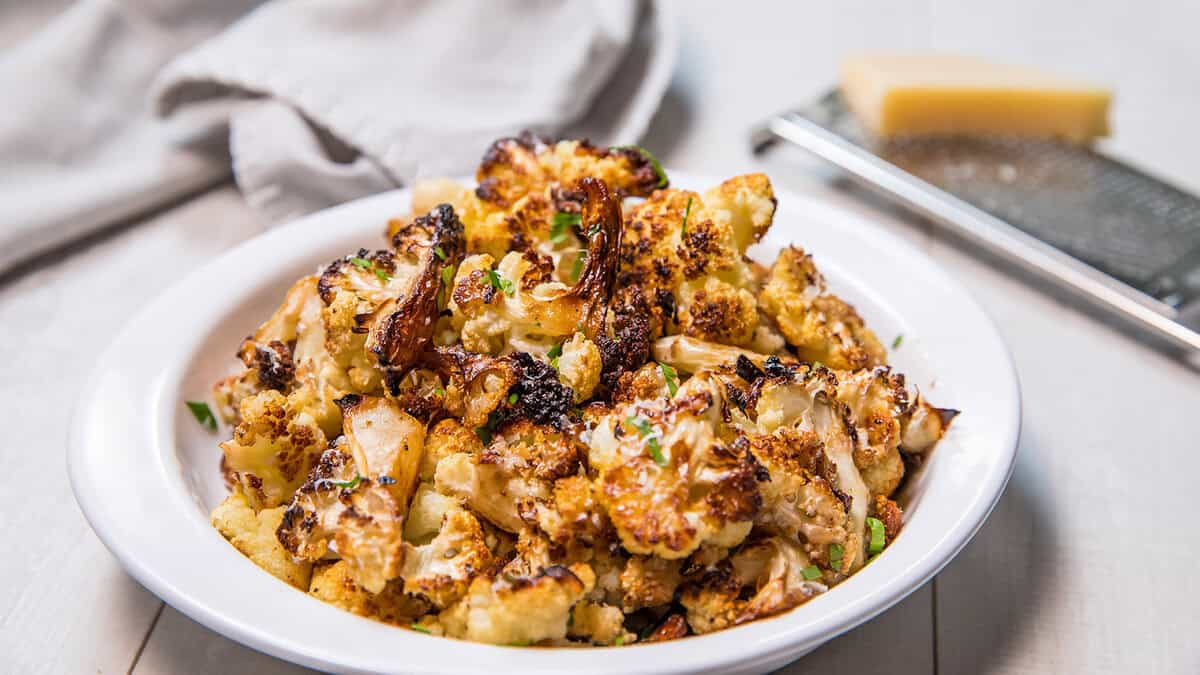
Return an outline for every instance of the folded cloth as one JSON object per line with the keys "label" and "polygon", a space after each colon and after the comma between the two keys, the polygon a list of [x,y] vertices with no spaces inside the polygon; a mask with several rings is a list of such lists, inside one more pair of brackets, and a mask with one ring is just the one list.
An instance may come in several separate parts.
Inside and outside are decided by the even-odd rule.
{"label": "folded cloth", "polygon": [[666,87],[674,60],[674,31],[664,21],[660,4],[635,0],[367,0],[186,3],[181,0],[146,0],[142,2],[82,2],[24,45],[20,57],[0,60],[0,84],[37,73],[38,86],[9,86],[29,95],[0,119],[0,270],[29,254],[226,176],[230,167],[247,200],[274,222],[409,182],[417,176],[468,173],[491,140],[526,128],[549,134],[584,132],[600,143],[634,143],[646,127]]}

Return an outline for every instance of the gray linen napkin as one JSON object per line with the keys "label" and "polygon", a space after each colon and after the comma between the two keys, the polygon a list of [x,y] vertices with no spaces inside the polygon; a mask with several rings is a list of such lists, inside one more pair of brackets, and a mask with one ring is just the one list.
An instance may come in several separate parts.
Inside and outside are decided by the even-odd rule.
{"label": "gray linen napkin", "polygon": [[82,2],[0,61],[0,84],[23,94],[15,110],[0,112],[0,272],[26,256],[224,178],[230,169],[248,201],[274,222],[406,183],[417,176],[467,173],[492,139],[528,128],[548,133],[585,133],[602,143],[633,143],[643,132],[666,87],[675,57],[675,33],[660,4],[633,0],[437,0],[287,0],[197,3],[174,0],[129,0],[125,2]]}

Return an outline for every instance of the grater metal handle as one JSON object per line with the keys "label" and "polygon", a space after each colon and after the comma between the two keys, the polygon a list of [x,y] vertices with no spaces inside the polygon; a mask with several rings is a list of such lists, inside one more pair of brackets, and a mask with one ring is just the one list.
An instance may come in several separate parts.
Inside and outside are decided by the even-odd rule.
{"label": "grater metal handle", "polygon": [[1200,334],[1177,322],[1179,312],[1173,307],[1135,290],[1063,252],[957,197],[901,169],[830,130],[798,114],[784,113],[768,120],[752,134],[752,142],[758,152],[777,139],[793,143],[838,166],[868,188],[955,232],[989,251],[1046,280],[1074,291],[1101,309],[1118,314],[1181,347],[1200,350]]}

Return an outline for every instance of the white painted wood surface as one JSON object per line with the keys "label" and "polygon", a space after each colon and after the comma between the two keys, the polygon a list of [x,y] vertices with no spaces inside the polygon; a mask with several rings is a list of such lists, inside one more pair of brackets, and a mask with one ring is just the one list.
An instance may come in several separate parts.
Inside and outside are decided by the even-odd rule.
{"label": "white painted wood surface", "polygon": [[[1200,375],[1195,367],[1166,356],[956,246],[952,240],[831,180],[820,166],[785,153],[759,162],[747,152],[746,129],[765,115],[815,95],[833,81],[838,59],[847,51],[868,48],[935,48],[961,50],[1051,67],[1112,84],[1118,92],[1112,151],[1200,191],[1200,119],[1200,4],[1179,2],[1007,3],[942,1],[854,2],[831,3],[690,3],[684,8],[685,36],[680,70],[646,141],[669,165],[712,174],[765,168],[782,187],[810,191],[871,214],[881,225],[918,243],[968,285],[997,321],[1016,358],[1025,396],[1025,422],[1017,468],[1007,493],[973,543],[937,578],[884,615],[818,649],[785,672],[926,673],[1200,673],[1197,561],[1200,541],[1192,523],[1200,450],[1193,417],[1200,411]],[[66,421],[75,391],[92,358],[129,315],[172,280],[262,228],[231,188],[222,188],[0,280],[0,403],[9,439],[0,458],[0,533],[10,548],[0,559],[0,671],[28,673],[294,673],[302,669],[254,652],[209,631],[160,602],[125,575],[86,525],[69,492],[63,462]],[[0,44],[24,28],[0,25]]]}

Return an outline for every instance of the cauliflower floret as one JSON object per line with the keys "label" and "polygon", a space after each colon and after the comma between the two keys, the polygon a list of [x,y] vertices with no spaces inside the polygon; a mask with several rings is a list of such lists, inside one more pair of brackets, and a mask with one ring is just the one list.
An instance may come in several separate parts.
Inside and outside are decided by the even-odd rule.
{"label": "cauliflower floret", "polygon": [[403,593],[399,580],[389,583],[380,593],[370,593],[355,583],[350,567],[344,560],[318,565],[313,569],[311,582],[307,589],[310,595],[358,615],[394,625],[409,626],[416,619],[430,610],[429,602]]}
{"label": "cauliflower floret", "polygon": [[652,334],[677,333],[738,346],[749,345],[755,338],[759,317],[755,295],[759,284],[753,268],[744,258],[745,248],[763,234],[774,216],[773,197],[769,181],[761,174],[736,177],[709,191],[703,199],[694,192],[661,189],[626,213],[621,266],[618,275],[616,306],[648,313]]}
{"label": "cauliflower floret", "polygon": [[802,360],[819,362],[838,370],[854,370],[882,365],[886,362],[886,352],[876,337],[850,305],[825,290],[825,282],[808,255],[799,248],[789,247],[782,250],[771,269],[769,280],[759,296],[759,304],[767,315],[771,317]]}
{"label": "cauliflower floret", "polygon": [[287,583],[301,590],[308,590],[312,565],[305,561],[296,562],[276,539],[275,532],[282,519],[285,507],[259,510],[258,514],[250,507],[244,495],[240,491],[232,494],[214,509],[211,515],[211,521],[215,528],[240,552],[261,568]]}
{"label": "cauliflower floret", "polygon": [[738,250],[744,253],[748,246],[759,241],[766,233],[773,221],[777,203],[770,181],[765,174],[756,173],[733,177],[704,193],[704,203],[716,219],[728,222],[733,230]]}
{"label": "cauliflower floret", "polygon": [[600,376],[603,364],[599,348],[582,333],[576,333],[563,344],[557,364],[560,382],[571,387],[575,394],[575,402],[578,403],[591,397],[600,381]]}
{"label": "cauliflower floret", "polygon": [[464,453],[468,455],[475,455],[482,451],[483,446],[478,435],[455,419],[446,419],[438,422],[430,431],[427,437],[425,451],[423,455],[420,475],[421,481],[433,481],[438,462],[445,457],[457,453]]}
{"label": "cauliflower floret", "polygon": [[608,645],[621,638],[622,643],[632,642],[637,636],[624,630],[624,615],[620,608],[584,600],[573,607],[567,633],[573,638],[583,638],[594,644]]}
{"label": "cauliflower floret", "polygon": [[447,512],[436,537],[428,544],[421,546],[405,545],[405,561],[401,572],[406,593],[425,597],[438,608],[444,608],[456,601],[465,593],[471,579],[490,565],[492,558],[479,523],[470,512],[456,507]]}
{"label": "cauliflower floret", "polygon": [[702,280],[685,282],[679,289],[678,319],[680,332],[698,339],[732,345],[747,345],[753,341],[759,321],[759,313],[754,295],[749,291],[714,277],[707,277]]}
{"label": "cauliflower floret", "polygon": [[405,541],[415,544],[425,544],[437,534],[447,513],[459,505],[458,499],[438,493],[432,482],[424,482],[419,485],[410,505],[405,522],[403,536]]}
{"label": "cauliflower floret", "polygon": [[605,509],[627,551],[637,554],[652,554],[671,559],[684,558],[706,541],[725,546],[734,546],[747,535],[760,504],[753,458],[719,438],[729,406],[723,385],[711,378],[697,374],[680,386],[673,400],[645,400],[619,405],[597,425],[590,440],[589,465],[598,472],[597,489]]}
{"label": "cauliflower floret", "polygon": [[447,456],[438,463],[435,478],[438,491],[460,498],[474,511],[502,529],[515,533],[530,525],[536,525],[540,508],[554,508],[554,480],[577,474],[580,466],[580,447],[573,436],[550,427],[534,424],[525,418],[506,425],[497,430],[489,446],[476,456],[460,453]]}
{"label": "cauliflower floret", "polygon": [[953,419],[959,414],[959,410],[937,408],[928,403],[919,393],[913,401],[906,414],[901,417],[901,449],[909,453],[918,454],[928,451],[943,436]]}
{"label": "cauliflower floret", "polygon": [[[754,409],[760,434],[776,436],[770,444],[756,446],[764,452],[762,459],[771,461],[776,469],[792,476],[790,481],[782,481],[780,487],[785,502],[775,509],[774,521],[782,526],[808,522],[814,526],[810,533],[815,539],[820,531],[844,547],[842,571],[849,573],[861,567],[866,554],[865,519],[871,500],[870,492],[855,463],[851,416],[848,408],[837,400],[837,381],[832,372],[824,368],[811,369],[806,366],[777,367],[760,383]],[[779,512],[801,507],[787,505],[786,497],[794,489],[798,497],[819,500],[804,507],[816,509],[818,504],[823,505],[814,518],[798,513],[786,516]],[[840,516],[821,483],[813,479],[815,475],[823,476],[831,491],[845,506],[845,520],[831,529],[829,525],[838,523]],[[815,557],[822,558],[822,550],[810,542],[808,551]],[[845,527],[845,536],[841,536],[840,527]]]}
{"label": "cauliflower floret", "polygon": [[603,182],[586,177],[578,186],[585,196],[580,226],[586,234],[587,249],[579,252],[574,261],[569,286],[555,278],[553,259],[533,251],[510,251],[494,266],[494,257],[485,254],[468,258],[458,271],[449,309],[452,313],[451,325],[461,332],[463,345],[469,350],[490,354],[501,354],[516,350],[543,356],[564,338],[580,330],[593,339],[604,329],[603,321],[616,274],[621,222],[620,207]]}
{"label": "cauliflower floret", "polygon": [[356,583],[371,592],[378,592],[399,573],[404,554],[402,535],[407,508],[418,481],[425,427],[388,399],[352,396],[343,400],[345,433],[340,445],[324,453],[305,483],[297,491],[277,531],[277,536],[286,549],[299,558],[316,561],[331,550],[348,563]]}
{"label": "cauliflower floret", "polygon": [[572,607],[595,585],[595,575],[587,564],[575,564],[568,567],[552,565],[530,576],[513,577],[506,575],[496,579],[484,576],[475,577],[465,597],[438,616],[448,636],[493,644],[526,645],[545,640],[560,640],[566,637],[568,621]]}
{"label": "cauliflower floret", "polygon": [[243,370],[219,381],[213,388],[218,413],[225,422],[235,425],[240,423],[239,407],[243,400],[265,389],[274,389],[286,394],[294,384],[296,365],[291,346],[303,335],[305,327],[303,317],[307,304],[316,298],[317,276],[308,276],[300,279],[290,287],[282,303],[267,321],[260,325],[253,335],[246,339],[239,350],[239,355],[245,366]]}
{"label": "cauliflower floret", "polygon": [[873,369],[838,373],[837,399],[847,405],[856,429],[854,461],[872,495],[888,496],[896,489],[904,475],[905,467],[899,451],[901,436],[901,418],[910,406],[903,375],[893,373],[887,366]]}
{"label": "cauliflower floret", "polygon": [[679,560],[671,560],[650,556],[631,556],[620,576],[621,588],[623,592],[622,607],[627,613],[641,608],[669,604],[682,580]]}
{"label": "cauliflower floret", "polygon": [[297,411],[282,394],[273,390],[266,390],[243,400],[240,407],[241,423],[235,428],[233,438],[220,444],[227,466],[243,489],[249,504],[256,510],[278,506],[286,501],[303,481],[309,470],[327,446],[325,434],[309,414]]}
{"label": "cauliflower floret", "polygon": [[[744,547],[730,559],[722,563],[699,583],[690,586],[681,594],[680,602],[687,610],[687,621],[696,633],[702,634],[741,624],[790,609],[826,591],[827,585],[805,578],[804,571],[811,564],[799,547],[775,536]],[[745,588],[753,595],[743,600]]]}

